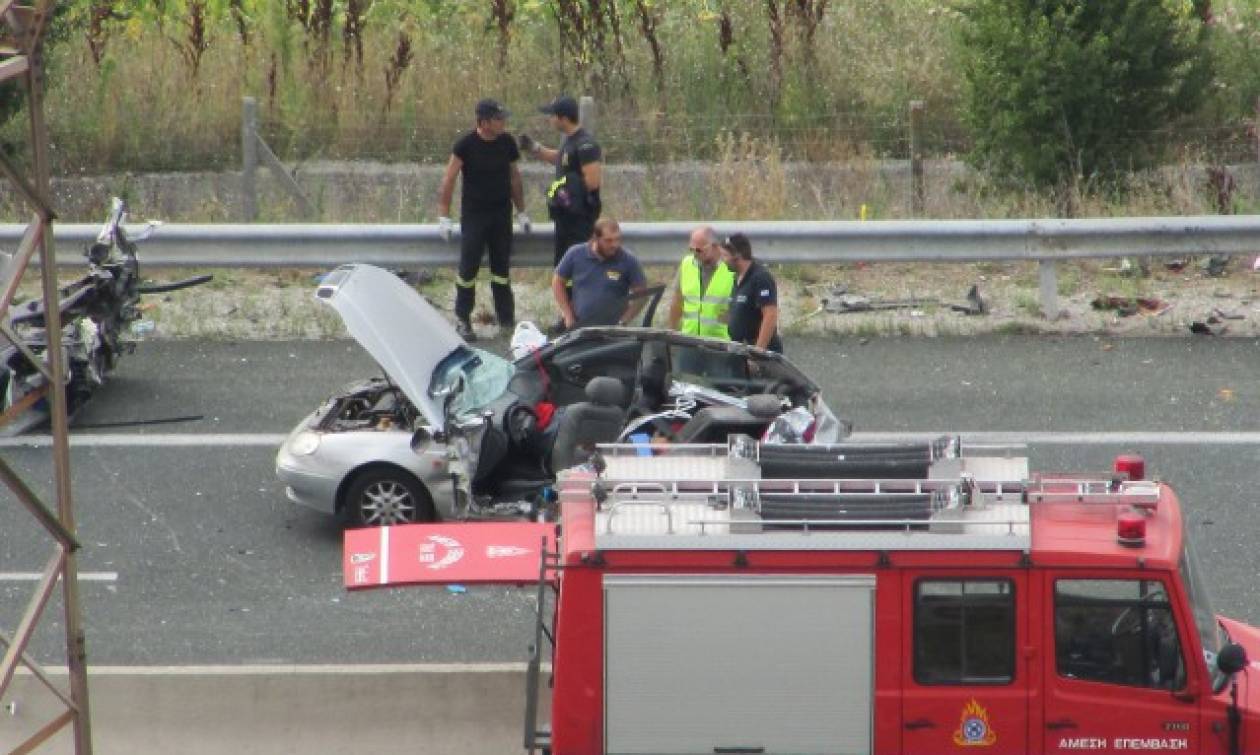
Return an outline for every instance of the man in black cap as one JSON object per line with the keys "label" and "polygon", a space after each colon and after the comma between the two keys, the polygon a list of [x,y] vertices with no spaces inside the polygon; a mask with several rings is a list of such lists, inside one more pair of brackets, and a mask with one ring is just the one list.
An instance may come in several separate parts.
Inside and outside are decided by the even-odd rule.
{"label": "man in black cap", "polygon": [[532,223],[525,212],[521,178],[517,163],[520,155],[515,139],[505,130],[509,112],[494,99],[482,99],[475,107],[476,126],[455,142],[440,188],[438,206],[440,234],[449,241],[453,229],[449,214],[456,177],[462,172],[463,178],[460,214],[461,239],[460,260],[456,283],[455,310],[458,334],[467,341],[477,340],[470,321],[475,302],[475,284],[483,254],[488,247],[492,292],[497,320],[501,328],[514,327],[514,299],[510,284],[510,262],[512,242],[512,208],[514,204],[522,231],[528,233]]}
{"label": "man in black cap", "polygon": [[558,150],[536,143],[527,133],[520,136],[520,146],[540,159],[555,166],[555,179],[548,189],[548,211],[555,224],[554,263],[558,265],[568,248],[588,241],[592,236],[595,222],[601,213],[600,193],[602,174],[602,150],[592,136],[581,127],[578,103],[572,97],[560,96],[539,110],[549,116],[552,127],[565,136]]}
{"label": "man in black cap", "polygon": [[735,273],[736,279],[729,312],[728,331],[731,340],[780,353],[784,351],[778,331],[779,308],[777,298],[777,285],[770,271],[754,259],[750,240],[743,233],[737,233],[725,239],[721,246],[724,264]]}

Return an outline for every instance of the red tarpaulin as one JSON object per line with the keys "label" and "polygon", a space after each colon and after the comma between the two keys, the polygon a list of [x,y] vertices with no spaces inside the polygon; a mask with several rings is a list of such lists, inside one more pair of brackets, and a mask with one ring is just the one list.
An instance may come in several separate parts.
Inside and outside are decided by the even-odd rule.
{"label": "red tarpaulin", "polygon": [[408,584],[493,583],[533,583],[539,578],[540,552],[545,536],[547,549],[553,548],[555,523],[501,522],[493,523],[418,524],[345,531],[343,565],[345,587],[352,589]]}

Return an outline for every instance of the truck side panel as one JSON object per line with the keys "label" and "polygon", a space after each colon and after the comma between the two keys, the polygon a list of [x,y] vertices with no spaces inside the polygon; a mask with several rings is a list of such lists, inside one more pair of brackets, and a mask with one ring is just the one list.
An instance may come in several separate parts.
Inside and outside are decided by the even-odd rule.
{"label": "truck side panel", "polygon": [[633,575],[605,577],[605,736],[608,755],[667,752],[689,755],[729,752],[862,753],[872,749],[874,576],[727,574],[723,575]]}

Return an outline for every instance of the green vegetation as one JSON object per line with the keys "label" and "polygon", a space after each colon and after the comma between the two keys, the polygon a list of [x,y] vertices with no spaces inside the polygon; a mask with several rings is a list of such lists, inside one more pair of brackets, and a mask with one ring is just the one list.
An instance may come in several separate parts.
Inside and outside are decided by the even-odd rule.
{"label": "green vegetation", "polygon": [[[64,37],[51,51],[49,116],[58,174],[224,169],[238,164],[241,97],[257,96],[266,140],[284,160],[339,159],[440,162],[456,134],[469,125],[472,103],[480,96],[496,96],[517,112],[512,127],[537,133],[545,127],[533,108],[560,91],[597,96],[598,130],[610,162],[712,160],[734,172],[710,186],[733,217],[801,217],[835,201],[824,189],[798,190],[787,163],[832,160],[854,166],[854,181],[868,180],[867,203],[876,219],[899,215],[905,187],[880,184],[877,161],[908,156],[908,102],[926,101],[920,148],[927,158],[952,159],[971,154],[984,166],[1062,177],[1053,167],[1065,159],[1076,169],[1065,196],[979,174],[955,179],[956,206],[927,208],[937,217],[1161,211],[1188,203],[1163,181],[1136,174],[1105,184],[1092,182],[1094,169],[1127,169],[1154,158],[1190,166],[1254,159],[1254,106],[1260,87],[1260,0],[1121,0],[1105,3],[1066,0],[245,0],[66,0]],[[996,57],[975,53],[981,42],[1016,44],[1018,31],[1038,43],[1019,50],[1030,76],[1022,88],[984,85],[1002,71]],[[1050,39],[1036,36],[1031,12],[1000,35],[993,20],[1014,7],[1055,8],[1061,62],[1049,61]],[[1042,77],[1054,71],[1084,78],[1055,99]],[[1034,158],[1002,161],[993,146],[1012,139]],[[984,117],[980,96],[1024,114],[1023,118]],[[1072,37],[1089,15],[1114,34]],[[1066,104],[1095,118],[1062,128]],[[21,118],[11,120],[0,137],[16,142]],[[686,206],[661,197],[671,216],[686,214]],[[1239,194],[1232,207],[1252,207],[1255,199]],[[1215,62],[1212,80],[1197,80],[1208,62]],[[1146,52],[1121,65],[1124,53],[1146,46]],[[857,214],[849,205],[818,216]],[[1094,109],[1098,94],[1111,105]]]}
{"label": "green vegetation", "polygon": [[993,174],[1043,186],[1057,186],[1095,176],[1105,179],[1156,164],[1169,140],[1161,130],[1176,126],[1203,103],[1211,76],[1208,26],[1189,4],[1167,0],[1109,0],[1103,3],[1074,0],[975,0],[969,5],[963,30],[964,70],[967,84],[963,116],[975,138],[971,161]]}

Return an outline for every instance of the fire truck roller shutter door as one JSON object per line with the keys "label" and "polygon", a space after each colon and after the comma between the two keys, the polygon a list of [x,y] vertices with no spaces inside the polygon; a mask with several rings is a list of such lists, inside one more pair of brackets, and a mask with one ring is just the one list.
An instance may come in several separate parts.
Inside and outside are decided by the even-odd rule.
{"label": "fire truck roller shutter door", "polygon": [[761,474],[764,479],[820,479],[869,478],[892,479],[921,479],[927,477],[929,464],[926,458],[921,460],[881,459],[836,460],[805,458],[775,458],[767,459],[763,456],[761,460]]}

